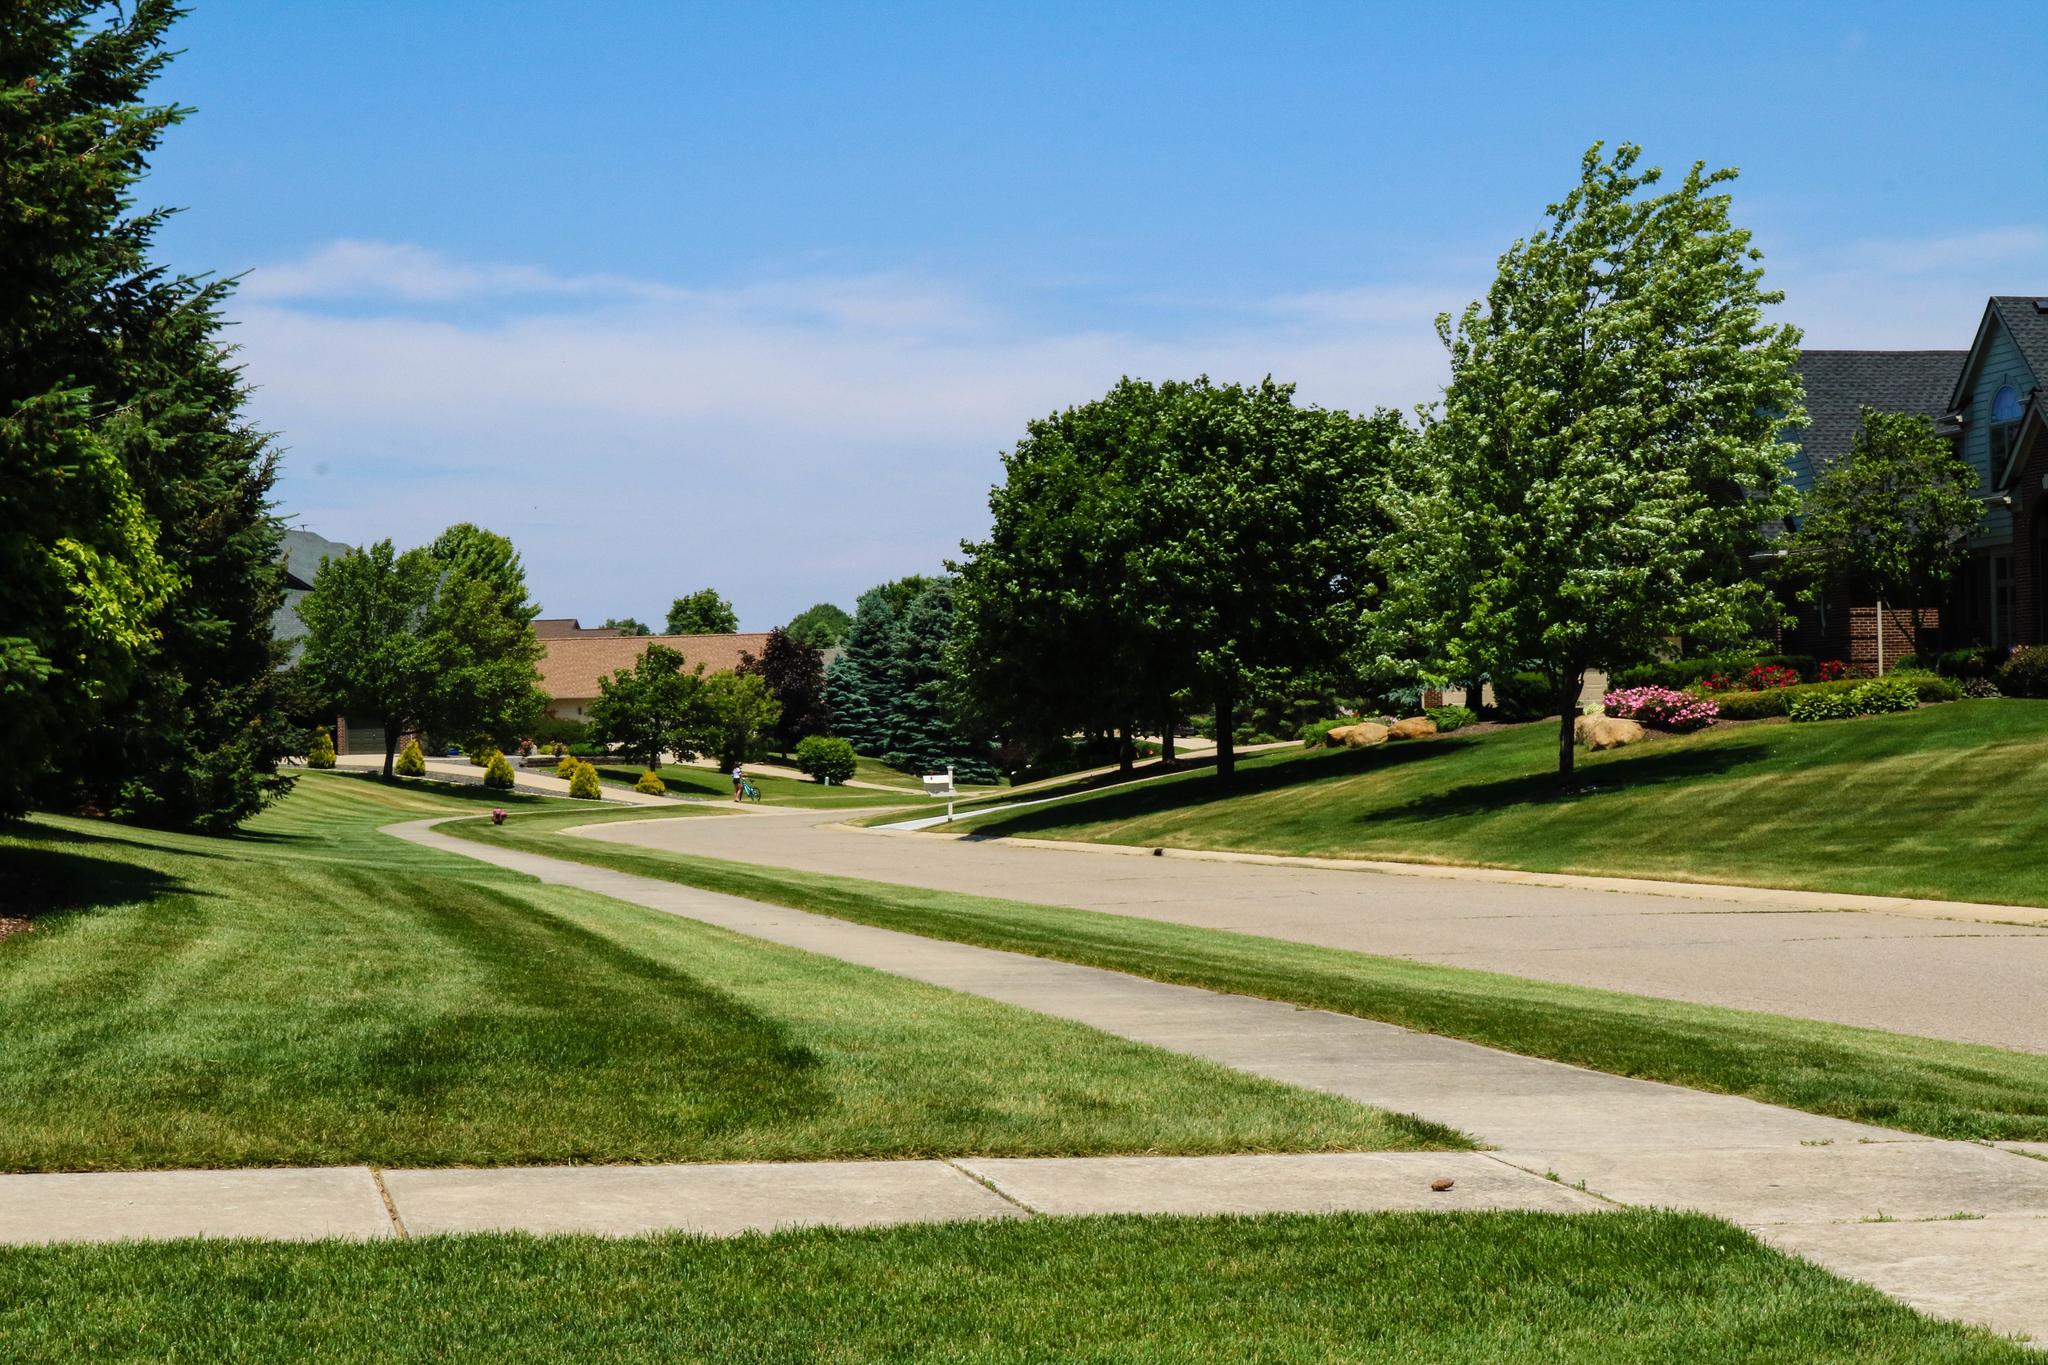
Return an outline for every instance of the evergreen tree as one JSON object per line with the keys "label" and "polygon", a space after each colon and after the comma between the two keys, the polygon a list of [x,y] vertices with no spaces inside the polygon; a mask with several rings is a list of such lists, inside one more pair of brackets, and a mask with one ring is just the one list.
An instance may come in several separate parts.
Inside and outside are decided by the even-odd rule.
{"label": "evergreen tree", "polygon": [[950,665],[954,618],[952,580],[913,576],[876,587],[861,597],[843,652],[830,671],[825,692],[837,733],[860,751],[900,767],[932,772],[952,766],[962,781],[995,782],[998,776],[986,742],[972,734],[964,719],[958,678]]}
{"label": "evergreen tree", "polygon": [[137,211],[132,194],[152,151],[185,111],[140,102],[166,61],[165,34],[178,11],[166,0],[117,5],[86,0],[33,0],[0,13],[0,158],[9,184],[0,209],[0,428],[0,742],[10,759],[0,777],[0,814],[21,809],[34,785],[48,801],[92,801],[122,814],[214,829],[234,824],[282,788],[273,761],[292,744],[273,698],[268,616],[278,600],[277,529],[267,505],[274,458],[266,440],[240,419],[243,389],[219,335],[226,286],[168,273],[149,259],[163,211]]}

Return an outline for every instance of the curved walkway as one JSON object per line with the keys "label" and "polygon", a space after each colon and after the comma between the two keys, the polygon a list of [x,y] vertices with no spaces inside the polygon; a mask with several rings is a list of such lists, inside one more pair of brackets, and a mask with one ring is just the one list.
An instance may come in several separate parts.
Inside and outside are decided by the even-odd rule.
{"label": "curved walkway", "polygon": [[1409,866],[1397,870],[1294,865],[1281,860],[1130,856],[1145,850],[861,831],[839,825],[847,811],[774,811],[747,823],[641,820],[590,827],[580,833],[604,841],[942,890],[1109,912],[1575,984],[2048,1053],[2048,926],[1957,922],[1904,913],[1820,909],[1809,894],[1671,885],[1655,893],[1594,879],[1561,879]]}

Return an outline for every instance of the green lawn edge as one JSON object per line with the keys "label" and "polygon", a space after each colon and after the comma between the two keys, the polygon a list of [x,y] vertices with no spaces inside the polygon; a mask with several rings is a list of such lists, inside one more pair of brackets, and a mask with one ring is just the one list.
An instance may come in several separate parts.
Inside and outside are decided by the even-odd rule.
{"label": "green lawn edge", "polygon": [[1335,949],[1248,934],[669,853],[563,835],[565,816],[518,814],[501,827],[460,819],[440,826],[449,834],[910,933],[1099,967],[1166,982],[1320,1008],[1614,1074],[1671,1083],[1934,1137],[2035,1142],[2048,1137],[2048,1056],[1813,1020],[1676,1001]]}
{"label": "green lawn edge", "polygon": [[1721,1365],[1917,1364],[2005,1365],[2039,1358],[1984,1329],[1928,1318],[1870,1289],[1773,1250],[1736,1226],[1698,1214],[1630,1210],[1589,1214],[1414,1213],[1008,1220],[861,1230],[807,1229],[721,1240],[675,1235],[621,1239],[480,1234],[377,1243],[205,1241],[0,1249],[0,1356],[23,1365],[91,1358],[363,1362],[434,1359],[1001,1362],[1375,1361],[1385,1365],[1465,1365],[1540,1358],[1604,1365],[1655,1360]]}

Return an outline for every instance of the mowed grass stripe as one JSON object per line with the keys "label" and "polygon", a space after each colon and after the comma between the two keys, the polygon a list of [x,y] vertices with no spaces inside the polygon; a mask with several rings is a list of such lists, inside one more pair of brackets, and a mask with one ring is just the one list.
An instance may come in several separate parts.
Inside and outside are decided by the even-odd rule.
{"label": "mowed grass stripe", "polygon": [[730,1240],[458,1237],[380,1244],[177,1243],[0,1250],[0,1356],[19,1363],[101,1359],[375,1362],[398,1359],[1026,1362],[1365,1361],[1443,1365],[1520,1360],[1683,1361],[1709,1365],[2015,1363],[2038,1358],[1981,1330],[1927,1319],[1877,1293],[1770,1250],[1733,1225],[1694,1215],[1629,1211],[1589,1215],[1405,1214],[1239,1218],[1105,1218],[783,1233]]}
{"label": "mowed grass stripe", "polygon": [[1555,781],[1555,726],[1539,724],[1356,751],[1291,751],[1251,757],[1229,788],[1205,770],[962,822],[982,834],[1313,856],[1367,858],[2048,906],[2039,850],[2048,847],[2048,804],[2026,797],[2048,785],[2048,700],[1990,699],[1922,707],[1918,712],[1800,725],[1778,722],[1721,727],[1579,758],[1579,790],[1560,794]]}
{"label": "mowed grass stripe", "polygon": [[534,812],[499,826],[460,820],[441,827],[450,834],[911,933],[1100,967],[1164,981],[1321,1008],[1618,1074],[1672,1083],[1934,1136],[1986,1140],[2048,1140],[2048,1056],[1523,978],[1100,912],[981,897],[669,853],[562,835],[576,817]]}
{"label": "mowed grass stripe", "polygon": [[1466,1145],[1449,1131],[1114,1038],[1090,1029],[529,879],[376,833],[390,821],[504,805],[589,818],[585,808],[315,774],[245,837],[220,841],[47,817],[0,832],[0,862],[18,902],[39,913],[35,931],[0,942],[0,1015],[10,1022],[0,1058],[0,1169],[17,1171],[324,1164],[461,1165],[1026,1154],[1334,1150]]}

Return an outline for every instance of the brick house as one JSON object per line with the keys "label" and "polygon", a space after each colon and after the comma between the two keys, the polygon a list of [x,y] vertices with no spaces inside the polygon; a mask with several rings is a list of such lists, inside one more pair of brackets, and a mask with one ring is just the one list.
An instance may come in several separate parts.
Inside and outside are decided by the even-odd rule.
{"label": "brick house", "polygon": [[1958,454],[1977,471],[1986,516],[1970,543],[1970,557],[1942,604],[1921,614],[1924,639],[1912,639],[1910,614],[1901,606],[1879,612],[1877,603],[1837,597],[1797,609],[1797,623],[1780,637],[1785,651],[1845,660],[1869,672],[1909,655],[1981,644],[2001,648],[2048,641],[2048,437],[2045,433],[2041,378],[2048,375],[2048,298],[2000,296],[1989,300],[1967,351],[1805,351],[1799,361],[1809,419],[1806,428],[1793,432],[1792,478],[1802,492],[1848,450],[1861,425],[1861,408],[1924,415],[1956,443]]}
{"label": "brick house", "polygon": [[768,637],[766,632],[720,634],[631,636],[585,630],[575,634],[545,634],[541,637],[544,653],[539,665],[541,690],[547,698],[546,713],[560,720],[586,721],[588,705],[599,696],[598,679],[634,666],[650,644],[661,644],[683,655],[687,666],[703,665],[707,674],[736,669],[744,652],[758,656],[764,651]]}

